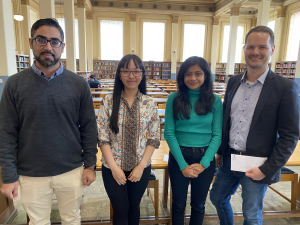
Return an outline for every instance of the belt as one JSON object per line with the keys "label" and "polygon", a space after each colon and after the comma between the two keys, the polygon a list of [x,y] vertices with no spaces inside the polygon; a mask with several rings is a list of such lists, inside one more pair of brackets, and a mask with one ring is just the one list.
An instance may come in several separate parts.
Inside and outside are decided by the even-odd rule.
{"label": "belt", "polygon": [[238,150],[236,150],[232,148],[230,148],[230,152],[233,154],[244,155],[246,155],[246,151]]}

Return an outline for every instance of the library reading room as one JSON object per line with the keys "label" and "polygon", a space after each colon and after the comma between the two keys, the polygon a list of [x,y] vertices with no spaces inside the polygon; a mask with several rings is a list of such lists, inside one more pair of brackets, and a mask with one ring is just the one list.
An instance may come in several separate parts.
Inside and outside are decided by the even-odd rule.
{"label": "library reading room", "polygon": [[49,0],[0,0],[0,152],[0,224],[46,225],[51,224],[74,225],[136,225],[140,224],[159,225],[300,225],[300,69],[300,0]]}

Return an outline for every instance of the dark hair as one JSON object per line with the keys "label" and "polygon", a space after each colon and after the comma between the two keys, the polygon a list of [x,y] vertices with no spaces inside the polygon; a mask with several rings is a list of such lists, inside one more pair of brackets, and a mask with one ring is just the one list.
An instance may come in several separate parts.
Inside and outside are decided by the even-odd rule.
{"label": "dark hair", "polygon": [[197,115],[205,115],[210,112],[212,112],[212,109],[215,98],[213,94],[212,85],[212,76],[210,68],[206,60],[201,57],[193,56],[185,60],[181,66],[178,73],[177,78],[177,82],[178,90],[177,95],[174,99],[173,104],[173,115],[176,120],[183,119],[183,118],[190,119],[190,114],[192,106],[189,100],[188,91],[189,89],[184,82],[184,78],[185,74],[189,67],[197,65],[203,70],[205,78],[204,82],[201,86],[201,92],[198,99],[195,103],[195,111]]}
{"label": "dark hair", "polygon": [[137,56],[133,54],[128,54],[122,58],[118,65],[115,77],[114,87],[113,94],[113,106],[112,113],[110,119],[110,127],[112,131],[116,134],[119,133],[118,120],[119,109],[122,90],[124,90],[124,85],[120,78],[121,78],[120,71],[121,68],[128,68],[130,62],[132,59],[135,65],[135,66],[141,70],[142,70],[142,79],[138,87],[138,88],[141,93],[146,95],[146,82],[145,69],[142,60]]}
{"label": "dark hair", "polygon": [[95,76],[94,75],[90,75],[89,78],[94,79],[95,79]]}
{"label": "dark hair", "polygon": [[245,38],[245,45],[247,45],[248,36],[252,33],[255,32],[261,32],[268,33],[270,36],[270,43],[272,48],[274,45],[274,34],[273,32],[269,27],[265,26],[257,26],[253,28],[247,33],[247,34]]}
{"label": "dark hair", "polygon": [[39,27],[44,26],[54,27],[58,29],[60,33],[61,37],[61,41],[64,42],[64,34],[62,29],[57,20],[53,18],[44,18],[46,19],[41,19],[36,21],[32,26],[31,31],[31,37],[32,39],[36,31]]}

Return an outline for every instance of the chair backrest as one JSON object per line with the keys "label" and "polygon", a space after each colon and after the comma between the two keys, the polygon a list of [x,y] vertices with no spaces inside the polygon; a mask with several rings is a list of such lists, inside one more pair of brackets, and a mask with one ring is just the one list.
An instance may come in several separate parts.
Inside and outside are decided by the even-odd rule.
{"label": "chair backrest", "polygon": [[93,105],[94,103],[94,109],[99,109],[101,104],[100,102],[95,103],[94,101]]}
{"label": "chair backrest", "polygon": [[158,109],[165,109],[166,107],[166,103],[162,103],[164,104],[158,104]]}

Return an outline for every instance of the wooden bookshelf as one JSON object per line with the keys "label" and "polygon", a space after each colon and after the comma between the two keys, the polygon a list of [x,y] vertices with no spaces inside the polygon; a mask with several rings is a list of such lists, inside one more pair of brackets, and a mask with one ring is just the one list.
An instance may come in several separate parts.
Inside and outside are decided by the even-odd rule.
{"label": "wooden bookshelf", "polygon": [[[66,62],[66,59],[60,59],[60,61],[62,64],[65,69],[67,64]],[[79,71],[79,59],[76,59],[76,70]]]}
{"label": "wooden bookshelf", "polygon": [[217,75],[224,75],[226,74],[226,70],[227,64],[225,63],[216,63],[216,68],[215,75],[217,78]]}
{"label": "wooden bookshelf", "polygon": [[87,78],[91,75],[91,71],[76,71],[76,75],[77,73],[80,77],[81,76],[86,79]]}
{"label": "wooden bookshelf", "polygon": [[153,79],[153,66],[154,62],[143,62],[145,70],[146,79]]}
{"label": "wooden bookshelf", "polygon": [[[215,77],[215,82],[224,83],[225,83],[225,80],[226,74],[216,74]],[[228,75],[228,81],[230,78],[231,77],[235,75]]]}
{"label": "wooden bookshelf", "polygon": [[93,62],[94,67],[93,74],[95,77],[96,78],[115,78],[116,73],[119,62],[119,61],[101,60],[94,60],[94,64]]}
{"label": "wooden bookshelf", "polygon": [[17,71],[19,72],[25,69],[30,67],[30,60],[29,55],[27,55],[17,54],[16,57],[16,63]]}
{"label": "wooden bookshelf", "polygon": [[275,73],[279,74],[280,75],[289,79],[294,80],[295,76],[296,66],[296,61],[284,61],[280,62],[277,62],[275,67],[276,69]]}
{"label": "wooden bookshelf", "polygon": [[178,73],[181,66],[183,62],[177,62],[176,67],[176,77]]}
{"label": "wooden bookshelf", "polygon": [[243,63],[236,63],[235,65],[234,74],[238,74],[243,73],[247,70],[247,65]]}
{"label": "wooden bookshelf", "polygon": [[[171,62],[162,62],[148,61],[144,61],[143,64],[144,64],[146,79],[170,79],[171,77]],[[119,62],[120,61],[100,60],[94,60],[94,65],[93,76],[94,74],[96,78],[115,78],[115,76]]]}
{"label": "wooden bookshelf", "polygon": [[162,65],[162,79],[171,79],[171,62],[163,62]]}

